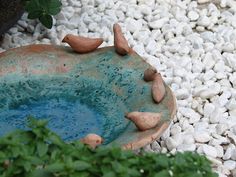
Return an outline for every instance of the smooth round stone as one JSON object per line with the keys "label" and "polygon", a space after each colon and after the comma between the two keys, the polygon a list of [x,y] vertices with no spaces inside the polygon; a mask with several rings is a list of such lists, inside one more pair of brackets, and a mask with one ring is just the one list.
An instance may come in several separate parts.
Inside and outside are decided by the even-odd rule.
{"label": "smooth round stone", "polygon": [[189,97],[189,93],[187,89],[183,88],[181,89],[179,89],[175,92],[177,99],[187,99]]}
{"label": "smooth round stone", "polygon": [[185,134],[183,137],[183,144],[194,144],[195,142],[194,138],[192,134]]}
{"label": "smooth round stone", "polygon": [[173,125],[170,130],[171,135],[179,134],[181,131],[181,127],[177,125]]}
{"label": "smooth round stone", "polygon": [[215,105],[211,103],[206,103],[204,106],[204,116],[206,117],[210,117],[211,113],[212,114],[215,109]]}
{"label": "smooth round stone", "polygon": [[236,162],[232,160],[228,160],[224,162],[224,167],[230,170],[232,170],[236,168]]}
{"label": "smooth round stone", "polygon": [[216,148],[217,152],[217,157],[218,157],[222,158],[224,154],[224,150],[222,146],[218,145],[217,145],[213,147],[215,147]]}
{"label": "smooth round stone", "polygon": [[127,20],[127,24],[126,22],[127,26],[126,24],[127,31],[128,30],[132,33],[133,33],[137,30],[140,30],[142,27],[142,22],[138,20],[131,19]]}
{"label": "smooth round stone", "polygon": [[199,18],[199,14],[195,11],[189,11],[188,14],[188,18],[192,21],[194,21],[198,19]]}
{"label": "smooth round stone", "polygon": [[208,156],[215,158],[217,157],[217,152],[216,148],[215,148],[212,146],[204,144],[202,147],[203,152]]}
{"label": "smooth round stone", "polygon": [[196,145],[194,144],[182,144],[178,146],[177,149],[179,151],[195,151],[196,149]]}
{"label": "smooth round stone", "polygon": [[228,129],[228,125],[223,123],[219,124],[216,126],[216,132],[221,135]]}
{"label": "smooth round stone", "polygon": [[232,157],[233,153],[236,149],[234,145],[232,144],[230,144],[227,148],[224,154],[223,159],[224,160],[228,160]]}
{"label": "smooth round stone", "polygon": [[154,141],[151,145],[151,147],[154,151],[159,152],[161,151],[161,147],[157,141]]}
{"label": "smooth round stone", "polygon": [[166,138],[165,142],[168,149],[170,151],[177,147],[178,146],[178,142],[176,142],[173,138],[169,137],[167,138]]}
{"label": "smooth round stone", "polygon": [[149,22],[149,26],[154,29],[157,29],[162,28],[165,23],[168,22],[169,18],[166,17],[158,20],[157,20]]}
{"label": "smooth round stone", "polygon": [[200,17],[197,22],[198,25],[204,27],[208,27],[210,25],[211,21],[209,17],[205,16],[201,17]]}
{"label": "smooth round stone", "polygon": [[209,142],[212,138],[209,134],[208,132],[195,132],[194,134],[194,138],[196,142],[204,143]]}
{"label": "smooth round stone", "polygon": [[198,0],[196,1],[200,4],[206,3],[212,1],[210,0]]}

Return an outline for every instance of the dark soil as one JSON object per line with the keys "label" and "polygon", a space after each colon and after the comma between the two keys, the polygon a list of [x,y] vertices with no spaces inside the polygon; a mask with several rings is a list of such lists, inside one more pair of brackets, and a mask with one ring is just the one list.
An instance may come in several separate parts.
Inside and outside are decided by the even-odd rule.
{"label": "dark soil", "polygon": [[1,35],[5,32],[16,23],[19,18],[20,18],[23,13],[23,6],[21,2],[21,0],[0,0],[0,35]]}

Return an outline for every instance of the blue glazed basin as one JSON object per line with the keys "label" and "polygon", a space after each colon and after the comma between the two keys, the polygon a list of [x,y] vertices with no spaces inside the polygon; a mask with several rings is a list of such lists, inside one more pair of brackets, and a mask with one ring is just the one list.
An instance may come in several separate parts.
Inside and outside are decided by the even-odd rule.
{"label": "blue glazed basin", "polygon": [[[69,47],[65,47],[46,45],[32,45],[24,47],[13,49],[0,54],[0,136],[16,129],[27,129],[27,116],[33,116],[39,119],[48,119],[49,123],[49,128],[56,132],[66,141],[71,141],[79,139],[85,136],[89,133],[95,133],[101,136],[105,139],[105,144],[109,144],[116,143],[128,149],[135,149],[143,146],[153,141],[159,137],[168,126],[176,111],[175,99],[170,89],[166,86],[167,93],[163,101],[159,105],[153,101],[151,93],[151,83],[143,82],[143,71],[149,67],[140,56],[134,54],[123,57],[116,54],[113,47],[102,48],[88,54],[78,54],[73,52]],[[142,132],[138,131],[134,125],[124,117],[125,113],[133,111],[162,112],[162,119],[160,124],[156,128]]]}

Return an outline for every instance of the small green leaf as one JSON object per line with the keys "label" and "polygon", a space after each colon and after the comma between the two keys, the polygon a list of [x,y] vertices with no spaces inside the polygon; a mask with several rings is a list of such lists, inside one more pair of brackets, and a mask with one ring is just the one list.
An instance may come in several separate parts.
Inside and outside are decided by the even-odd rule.
{"label": "small green leaf", "polygon": [[31,163],[29,162],[25,162],[23,163],[25,171],[27,171],[27,172],[31,170]]}
{"label": "small green leaf", "polygon": [[[69,173],[71,174],[67,177],[92,177],[93,175],[91,173],[83,171],[84,172],[80,171],[77,172],[78,171],[76,171],[72,173]],[[95,175],[94,174],[94,176],[95,176]]]}
{"label": "small green leaf", "polygon": [[46,119],[39,119],[41,120],[37,120],[37,126],[40,127],[44,127],[48,124],[48,120]]}
{"label": "small green leaf", "polygon": [[27,157],[27,160],[31,162],[31,164],[38,166],[38,165],[42,165],[44,163],[43,160],[38,157],[34,156],[31,156]]}
{"label": "small green leaf", "polygon": [[36,138],[43,138],[43,133],[40,128],[35,128],[31,131],[35,134]]}
{"label": "small green leaf", "polygon": [[27,12],[30,12],[28,13],[35,11],[41,10],[41,9],[40,5],[39,0],[29,0],[31,1],[27,1],[26,4],[25,8]]}
{"label": "small green leaf", "polygon": [[128,171],[128,175],[131,176],[135,177],[140,176],[140,172],[136,169],[129,169]]}
{"label": "small green leaf", "polygon": [[[184,175],[192,177],[202,177],[202,174],[200,173],[193,173],[189,172],[189,173],[182,174]],[[209,177],[208,175],[207,177]]]}
{"label": "small green leaf", "polygon": [[57,15],[61,10],[60,6],[59,8],[57,7],[53,7],[55,8],[50,8],[48,12],[49,14],[53,15]]}
{"label": "small green leaf", "polygon": [[43,9],[47,14],[49,9],[49,4],[51,0],[38,0],[42,9]]}
{"label": "small green leaf", "polygon": [[60,146],[64,144],[64,143],[60,137],[53,133],[50,133],[48,136],[49,141],[54,144]]}
{"label": "small green leaf", "polygon": [[154,177],[171,177],[168,171],[168,169],[164,170],[163,170],[157,173],[156,173]]}
{"label": "small green leaf", "polygon": [[42,8],[44,12],[51,15],[55,15],[60,12],[62,4],[61,3],[59,0],[39,0],[41,8]]}
{"label": "small green leaf", "polygon": [[35,11],[29,12],[28,17],[30,19],[34,19],[39,18],[42,14],[43,12],[39,10]]}
{"label": "small green leaf", "polygon": [[59,0],[50,0],[49,7],[49,12],[48,10],[49,14],[54,15],[58,14],[60,12],[62,4]]}
{"label": "small green leaf", "polygon": [[17,146],[19,147],[15,146],[13,147],[11,147],[12,153],[12,154],[13,157],[17,157],[22,153],[21,148],[22,147]]}
{"label": "small green leaf", "polygon": [[34,170],[34,171],[30,173],[29,177],[51,177],[55,176],[53,175],[49,172],[43,169],[38,169]]}
{"label": "small green leaf", "polygon": [[45,167],[45,171],[46,170],[49,172],[54,173],[59,172],[64,170],[65,165],[62,163],[58,163],[60,162],[52,164],[51,164]]}
{"label": "small green leaf", "polygon": [[126,169],[125,168],[122,164],[116,161],[112,162],[111,162],[113,170],[118,173],[124,173]]}
{"label": "small green leaf", "polygon": [[[30,116],[27,118],[28,122],[28,126],[31,128],[35,128],[36,127],[40,128],[41,127],[45,127],[47,125],[48,121],[47,119],[41,119],[39,120],[35,119],[31,116]],[[42,16],[44,15],[43,13]]]}
{"label": "small green leaf", "polygon": [[73,165],[74,165],[75,170],[80,171],[81,171],[85,170],[92,167],[91,166],[89,163],[82,161],[75,161]]}
{"label": "small green leaf", "polygon": [[42,24],[46,27],[50,29],[52,28],[53,23],[53,19],[51,15],[45,14],[47,15],[42,15],[39,19]]}
{"label": "small green leaf", "polygon": [[45,142],[41,141],[38,141],[37,144],[37,150],[38,154],[40,157],[44,156],[47,152],[48,150],[48,146]]}
{"label": "small green leaf", "polygon": [[58,0],[50,0],[49,7],[50,8],[60,8],[62,5],[62,3]]}
{"label": "small green leaf", "polygon": [[113,172],[111,171],[107,173],[102,176],[103,177],[116,177],[116,174]]}

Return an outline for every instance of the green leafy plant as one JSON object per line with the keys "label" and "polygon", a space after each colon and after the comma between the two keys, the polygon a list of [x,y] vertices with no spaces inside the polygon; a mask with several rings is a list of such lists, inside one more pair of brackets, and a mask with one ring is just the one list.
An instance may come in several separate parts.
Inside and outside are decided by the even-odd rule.
{"label": "green leafy plant", "polygon": [[132,151],[124,151],[117,147],[100,147],[95,150],[91,149],[87,146],[82,144],[78,141],[67,143],[61,140],[61,138],[47,128],[46,129],[47,121],[43,120],[36,120],[30,117],[29,122],[30,130],[26,131],[18,130],[0,139],[0,176],[3,177],[82,177],[163,177],[215,177],[218,175],[212,171],[210,162],[203,156],[191,152],[179,153],[175,155],[165,154],[143,153],[139,155],[134,154]]}
{"label": "green leafy plant", "polygon": [[28,18],[31,19],[39,19],[39,20],[44,26],[48,28],[52,28],[53,22],[52,14],[53,15],[55,15],[59,13],[61,9],[62,4],[61,4],[60,0],[24,0],[25,6],[25,8],[28,13]]}

